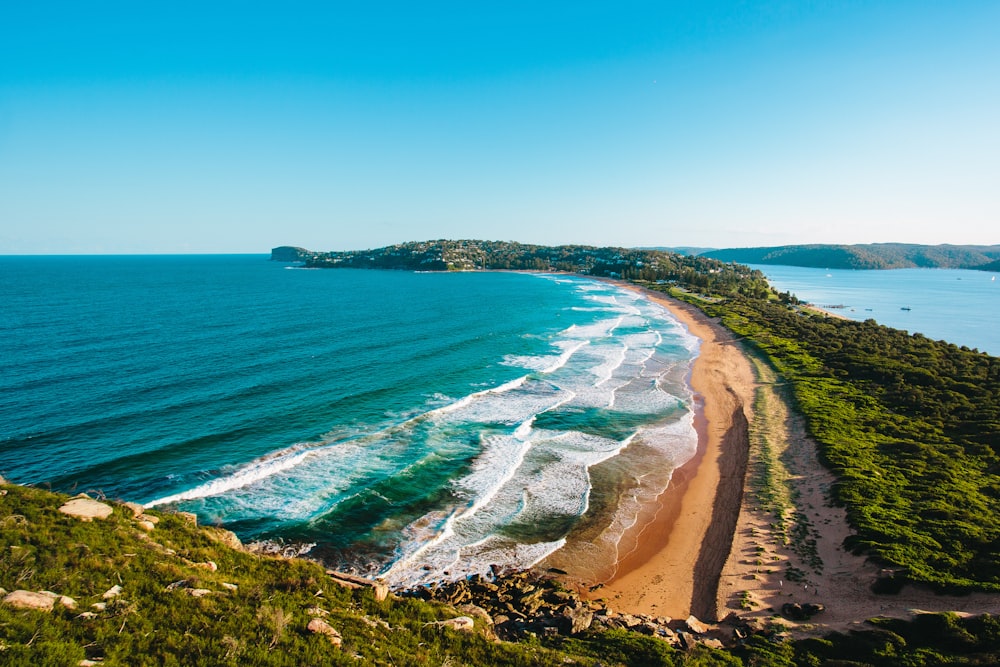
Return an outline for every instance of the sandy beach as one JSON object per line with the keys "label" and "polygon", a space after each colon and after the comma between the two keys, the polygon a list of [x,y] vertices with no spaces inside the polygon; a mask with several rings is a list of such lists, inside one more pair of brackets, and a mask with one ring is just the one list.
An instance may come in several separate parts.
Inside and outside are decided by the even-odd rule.
{"label": "sandy beach", "polygon": [[[728,553],[739,511],[748,446],[747,431],[755,384],[752,368],[729,333],[696,309],[657,292],[642,290],[645,296],[667,308],[702,343],[689,380],[696,394],[698,445],[696,456],[675,471],[667,490],[645,508],[634,526],[622,539],[624,557],[617,563],[615,574],[592,592],[591,597],[604,599],[613,609],[632,613],[683,618],[692,613],[706,620],[715,619],[716,587],[709,582],[717,582]],[[559,563],[573,577],[592,582],[592,571],[582,564]],[[615,283],[629,289],[640,289],[626,283]]]}

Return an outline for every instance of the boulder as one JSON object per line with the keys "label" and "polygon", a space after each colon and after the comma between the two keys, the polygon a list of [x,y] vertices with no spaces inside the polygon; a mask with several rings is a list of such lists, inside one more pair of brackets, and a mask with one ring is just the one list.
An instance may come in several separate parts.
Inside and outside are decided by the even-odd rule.
{"label": "boulder", "polygon": [[389,589],[387,585],[383,583],[379,582],[373,582],[372,588],[374,595],[376,601],[384,601],[388,597],[389,593]]}
{"label": "boulder", "polygon": [[123,592],[123,588],[119,585],[115,585],[102,594],[102,599],[108,600],[114,598],[118,596]]}
{"label": "boulder", "polygon": [[186,588],[185,591],[191,596],[197,598],[204,597],[211,594],[212,592],[211,590],[200,588]]}
{"label": "boulder", "polygon": [[593,612],[588,609],[590,608],[582,607],[577,608],[569,607],[562,612],[563,626],[564,630],[569,634],[577,634],[585,631],[590,628],[593,621]]}
{"label": "boulder", "polygon": [[793,603],[789,602],[784,604],[782,607],[782,614],[787,618],[791,620],[798,621],[806,620],[807,617],[801,605],[797,603]]}
{"label": "boulder", "polygon": [[435,623],[435,625],[452,629],[457,631],[470,632],[474,630],[474,620],[467,616],[461,616]]}
{"label": "boulder", "polygon": [[342,638],[339,632],[323,620],[319,618],[312,618],[307,625],[307,630],[312,633],[326,636],[333,645],[337,647],[341,646],[342,642]]}
{"label": "boulder", "polygon": [[88,612],[83,612],[76,617],[78,619],[82,619],[89,620],[97,617],[97,613],[86,611]]}
{"label": "boulder", "polygon": [[205,562],[194,563],[195,567],[207,570],[211,572],[217,572],[218,568],[217,564],[213,561],[207,561]]}
{"label": "boulder", "polygon": [[813,603],[807,603],[802,605],[802,609],[807,617],[811,617],[824,611],[825,611],[825,607],[823,604]]}
{"label": "boulder", "polygon": [[693,634],[705,634],[708,630],[707,626],[700,621],[695,616],[691,615],[686,619],[685,624],[689,631]]}
{"label": "boulder", "polygon": [[135,522],[138,527],[146,532],[150,532],[154,530],[155,526],[152,522],[142,520]]}
{"label": "boulder", "polygon": [[67,502],[59,507],[59,511],[65,514],[76,517],[84,521],[90,521],[95,518],[104,519],[111,515],[113,511],[112,506],[86,497],[77,497]]}
{"label": "boulder", "polygon": [[244,550],[244,546],[236,534],[231,531],[219,528],[212,527],[203,529],[205,534],[211,539],[235,550]]}
{"label": "boulder", "polygon": [[33,609],[43,611],[52,611],[56,600],[56,596],[40,592],[36,592],[23,590],[15,590],[4,597],[3,602],[8,605],[13,607],[25,609]]}
{"label": "boulder", "polygon": [[138,518],[145,513],[145,509],[143,505],[133,502],[125,502],[121,505],[128,509],[132,512],[134,518]]}

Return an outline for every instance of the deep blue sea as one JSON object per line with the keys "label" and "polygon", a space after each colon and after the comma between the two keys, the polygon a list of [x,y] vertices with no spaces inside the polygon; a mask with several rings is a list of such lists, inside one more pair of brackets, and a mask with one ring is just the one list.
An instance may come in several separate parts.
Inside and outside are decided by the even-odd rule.
{"label": "deep blue sea", "polygon": [[[694,454],[692,397],[685,381],[698,343],[665,310],[628,291],[582,278],[514,273],[428,273],[302,269],[268,261],[266,256],[0,257],[0,473],[14,482],[96,494],[198,513],[202,522],[228,526],[244,539],[313,544],[326,559],[403,584],[487,569],[491,564],[527,566],[558,548],[591,501],[590,467],[638,441],[655,454],[648,466],[670,469]],[[628,526],[635,504],[621,503],[613,525]]]}
{"label": "deep blue sea", "polygon": [[970,270],[930,269],[869,270],[863,271],[818,269],[787,266],[753,265],[766,275],[772,286],[781,291],[789,291],[804,301],[855,320],[873,319],[884,325],[986,352],[1000,356],[1000,280],[997,273]]}

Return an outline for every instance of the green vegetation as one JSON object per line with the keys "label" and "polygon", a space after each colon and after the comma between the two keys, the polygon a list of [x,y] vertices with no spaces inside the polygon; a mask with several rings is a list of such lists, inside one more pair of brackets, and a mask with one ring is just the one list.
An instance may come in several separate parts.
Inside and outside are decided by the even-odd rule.
{"label": "green vegetation", "polygon": [[[48,590],[74,599],[75,609],[56,603],[52,611],[19,609],[0,602],[0,665],[74,666],[87,659],[113,665],[577,665],[690,667],[756,665],[821,665],[834,658],[872,665],[995,664],[1000,657],[1000,620],[991,616],[963,619],[950,615],[923,615],[913,623],[880,620],[873,630],[800,641],[783,640],[769,627],[729,651],[696,644],[686,651],[675,650],[663,639],[623,629],[593,631],[570,637],[529,635],[519,642],[495,642],[478,618],[473,633],[444,629],[437,623],[461,613],[446,605],[393,596],[379,602],[369,589],[353,590],[337,585],[316,562],[258,556],[225,546],[225,531],[195,527],[176,514],[154,514],[160,520],[151,532],[139,527],[128,508],[116,504],[109,518],[86,523],[57,511],[67,497],[36,489],[7,485],[0,489],[0,586],[8,590]],[[323,618],[343,637],[341,647],[306,629],[311,618]],[[103,595],[117,585],[121,594],[107,600]]]}
{"label": "green vegetation", "polygon": [[[104,665],[217,665],[450,664],[559,665],[567,655],[536,644],[493,643],[484,638],[482,630],[461,634],[432,624],[461,614],[443,605],[392,597],[379,603],[370,590],[350,590],[337,585],[316,562],[261,557],[229,548],[218,542],[220,530],[195,528],[177,515],[165,513],[149,534],[136,525],[129,509],[118,505],[110,518],[85,523],[56,510],[66,497],[36,489],[7,485],[0,500],[0,585],[7,590],[46,590],[75,599],[75,610],[56,604],[54,611],[21,610],[0,603],[0,665],[76,665],[80,660],[102,658]],[[322,617],[342,635],[343,645],[336,649],[325,636],[307,632],[306,626],[313,617]],[[122,589],[120,596],[104,601],[103,594],[117,584]],[[199,598],[190,592],[200,588],[211,592]],[[218,565],[215,571],[197,564],[210,561]],[[108,605],[102,612],[90,606],[101,601]],[[576,664],[592,664],[581,656]]]}
{"label": "green vegetation", "polygon": [[856,245],[803,245],[753,248],[738,248],[707,251],[704,256],[727,262],[738,262],[746,264],[774,264],[833,269],[947,268],[973,269],[995,271],[1000,264],[1000,246],[964,246],[942,245],[934,246],[892,243]]}
{"label": "green vegetation", "polygon": [[695,287],[705,287],[710,283],[724,282],[726,291],[757,289],[756,296],[763,296],[768,289],[762,275],[745,267],[733,267],[716,260],[693,256],[683,256],[663,251],[569,245],[554,247],[495,241],[463,240],[441,240],[435,241],[406,243],[372,250],[307,253],[306,265],[315,268],[353,268],[431,271],[466,270],[504,270],[563,271],[630,280],[661,281],[679,281]]}

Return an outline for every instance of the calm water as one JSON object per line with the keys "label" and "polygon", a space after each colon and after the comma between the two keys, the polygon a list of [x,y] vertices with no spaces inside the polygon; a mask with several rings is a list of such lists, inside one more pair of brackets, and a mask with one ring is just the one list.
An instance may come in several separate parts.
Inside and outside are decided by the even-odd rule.
{"label": "calm water", "polygon": [[584,279],[511,273],[439,274],[286,268],[261,256],[178,256],[170,257],[0,257],[0,284],[5,304],[0,323],[0,473],[13,481],[95,493],[196,512],[204,523],[223,522],[244,538],[317,543],[325,556],[367,572],[384,571],[394,583],[412,583],[450,571],[483,571],[491,564],[526,566],[557,548],[589,503],[592,487],[588,469],[637,439],[656,455],[649,466],[675,466],[693,454],[696,439],[686,378],[697,343],[661,308],[629,292]]}
{"label": "calm water", "polygon": [[973,348],[1000,356],[1000,280],[995,273],[966,270],[936,269],[908,269],[872,271],[831,270],[784,266],[754,265],[766,275],[773,286],[781,291],[789,291],[803,300],[856,320],[873,319],[884,325]]}

